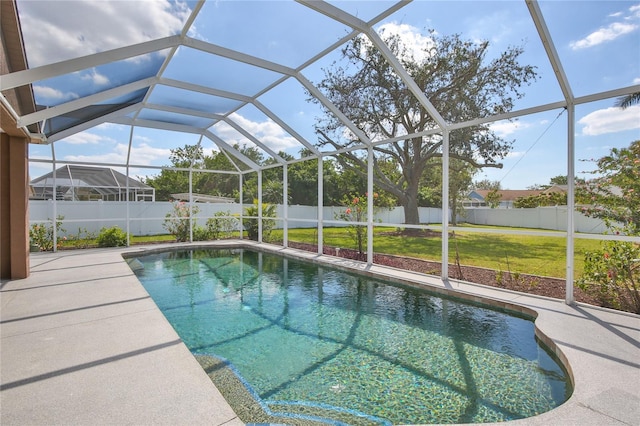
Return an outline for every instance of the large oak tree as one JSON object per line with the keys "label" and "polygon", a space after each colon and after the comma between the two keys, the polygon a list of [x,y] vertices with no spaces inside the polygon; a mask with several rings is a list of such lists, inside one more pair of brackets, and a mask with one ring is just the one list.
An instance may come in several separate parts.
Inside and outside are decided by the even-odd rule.
{"label": "large oak tree", "polygon": [[[328,99],[374,142],[409,135],[404,139],[375,147],[374,182],[380,188],[394,195],[403,207],[407,224],[419,224],[418,200],[421,178],[433,160],[442,157],[442,135],[410,136],[420,132],[436,129],[436,123],[383,56],[365,37],[359,36],[348,43],[341,53],[348,66],[337,63],[324,70],[325,76],[318,85]],[[488,59],[489,43],[462,40],[459,35],[442,36],[430,31],[430,42],[418,56],[397,36],[381,33],[382,38],[432,104],[447,122],[456,123],[510,111],[513,107],[515,99],[522,97],[521,87],[536,79],[535,67],[518,63],[523,48],[513,46],[493,59]],[[484,124],[450,132],[450,157],[475,167],[501,167],[500,161],[509,152],[512,142],[501,139]],[[321,145],[331,145],[337,149],[363,143],[344,127],[344,123],[327,110],[316,125]],[[343,166],[352,168],[362,174],[366,174],[366,158],[354,152],[345,153],[337,157]],[[391,173],[380,164],[397,163],[397,169]]]}

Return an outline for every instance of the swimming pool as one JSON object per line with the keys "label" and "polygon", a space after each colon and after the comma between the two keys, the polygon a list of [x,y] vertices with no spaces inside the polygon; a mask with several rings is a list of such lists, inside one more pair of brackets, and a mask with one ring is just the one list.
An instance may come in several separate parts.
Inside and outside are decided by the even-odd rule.
{"label": "swimming pool", "polygon": [[[572,391],[570,381],[562,366],[535,340],[533,323],[530,318],[434,295],[420,289],[387,283],[376,279],[258,251],[243,249],[186,249],[148,254],[130,260],[138,278],[193,354],[218,361],[216,368],[230,368],[265,413],[289,423],[294,420],[357,424],[403,424],[493,422],[528,417],[550,410],[567,400]],[[258,421],[240,416],[246,422]]]}

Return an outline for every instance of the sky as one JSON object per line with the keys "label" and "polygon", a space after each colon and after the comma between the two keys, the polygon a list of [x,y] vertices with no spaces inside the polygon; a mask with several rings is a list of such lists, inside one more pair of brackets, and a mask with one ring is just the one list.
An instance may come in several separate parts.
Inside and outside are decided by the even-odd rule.
{"label": "sky", "polygon": [[[17,0],[28,60],[31,68],[180,33],[196,3],[164,0],[93,0],[55,1]],[[207,1],[187,33],[191,37],[301,70],[303,76],[315,84],[321,80],[324,68],[340,59],[339,48],[304,68],[303,64],[347,34],[350,29],[300,4],[282,0],[242,1]],[[563,96],[524,1],[436,1],[416,0],[375,25],[376,30],[400,35],[405,45],[412,48],[417,59],[430,43],[429,29],[440,35],[460,34],[461,38],[475,42],[486,40],[490,42],[487,61],[513,46],[524,47],[520,62],[537,66],[538,79],[523,89],[525,96],[515,102],[515,110],[561,101]],[[540,1],[539,4],[573,94],[578,97],[640,84],[640,1],[583,1]],[[548,184],[551,178],[567,174],[568,113],[561,108],[491,125],[496,133],[514,144],[501,169],[482,169],[475,178],[501,182],[502,189],[524,189],[533,185]],[[57,162],[72,161],[119,164],[127,161],[136,166],[168,166],[171,148],[199,142],[197,135],[104,123],[53,143],[54,153],[49,145],[31,145],[30,158],[55,158]],[[615,98],[576,105],[575,125],[576,175],[584,178],[594,166],[590,159],[597,159],[640,138],[640,104],[623,110],[614,106]],[[37,103],[51,107],[155,74],[170,53],[166,50],[106,66],[96,67],[32,84]],[[279,78],[279,74],[180,47],[162,76],[251,96]],[[257,98],[259,102],[312,144],[317,141],[312,128],[319,111],[296,80],[289,79]],[[275,151],[283,150],[297,156],[302,144],[252,104],[233,112],[230,118]],[[150,94],[148,103],[161,103],[178,97],[180,106],[223,113],[238,106],[238,101],[161,86]],[[362,0],[330,2],[367,22],[394,2]],[[210,129],[229,145],[249,143],[243,135],[222,121]],[[145,110],[140,118],[165,121],[174,119],[176,115],[156,110]],[[33,178],[50,171],[50,165],[32,162],[30,172]],[[159,171],[135,166],[130,173],[135,176],[155,175]],[[181,117],[186,123],[199,126],[210,119]],[[217,148],[207,138],[202,142],[208,154]],[[135,74],[122,74],[122,66],[135,69]]]}

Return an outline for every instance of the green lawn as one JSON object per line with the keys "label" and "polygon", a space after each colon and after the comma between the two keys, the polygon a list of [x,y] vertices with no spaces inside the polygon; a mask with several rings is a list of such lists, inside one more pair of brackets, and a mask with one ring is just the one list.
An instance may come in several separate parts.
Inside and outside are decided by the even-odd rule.
{"label": "green lawn", "polygon": [[[563,278],[565,277],[566,262],[566,241],[564,236],[560,233],[555,237],[490,233],[479,233],[464,231],[455,231],[455,238],[449,239],[449,262],[454,263],[458,252],[461,265],[477,266],[500,270]],[[441,255],[441,240],[440,236],[422,237],[414,237],[391,235],[396,229],[377,227],[374,232],[374,252],[440,261]],[[355,244],[345,228],[325,228],[323,232],[325,245],[346,248],[355,248]],[[576,278],[581,276],[585,251],[597,249],[601,243],[596,240],[576,239],[574,246],[574,269]],[[303,242],[316,244],[317,239],[317,230],[313,229],[289,229],[289,241]],[[281,231],[274,231],[274,237],[281,238]],[[493,230],[500,229],[496,227],[486,227]]]}
{"label": "green lawn", "polygon": [[[455,231],[455,237],[449,239],[449,263],[455,263],[458,254],[461,265],[478,266],[498,270],[564,278],[566,265],[566,240],[560,232],[557,237],[503,234],[494,231],[513,228],[485,227],[495,232],[480,233],[465,231]],[[439,235],[427,237],[414,237],[394,235],[395,228],[376,227],[374,233],[374,252],[418,258],[440,262],[441,254],[441,239]],[[328,246],[346,248],[355,248],[355,244],[345,228],[323,228],[324,244]],[[600,242],[596,240],[576,239],[574,250],[575,254],[574,261],[575,279],[582,274],[585,251],[598,249]],[[289,241],[316,244],[318,231],[314,228],[289,229]],[[131,244],[142,244],[174,241],[175,237],[171,235],[154,235],[152,236],[131,236]],[[95,241],[69,241],[61,241],[63,248],[80,248],[84,245],[95,246]],[[271,240],[282,241],[282,230],[273,230]]]}
{"label": "green lawn", "polygon": [[131,236],[130,243],[133,244],[141,244],[159,242],[171,242],[176,240],[175,236],[168,234],[164,235],[160,235],[142,236]]}

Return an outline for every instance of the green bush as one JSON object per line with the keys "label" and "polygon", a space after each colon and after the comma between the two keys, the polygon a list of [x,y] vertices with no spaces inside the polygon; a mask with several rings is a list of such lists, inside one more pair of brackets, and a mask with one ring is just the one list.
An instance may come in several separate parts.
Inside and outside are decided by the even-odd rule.
{"label": "green bush", "polygon": [[206,223],[210,238],[215,240],[230,237],[237,228],[237,220],[232,215],[230,211],[222,211],[215,213],[213,218],[209,218]]}
{"label": "green bush", "polygon": [[[258,224],[259,219],[258,218],[259,209],[257,200],[254,200],[254,205],[245,209],[245,214],[248,216],[252,216],[255,218],[243,218],[243,225],[248,235],[249,239],[257,241],[258,239],[258,233],[259,229]],[[275,226],[275,221],[271,219],[264,219],[266,218],[275,217],[275,213],[276,205],[263,203],[262,206],[262,237],[263,241],[268,242],[272,231]]]}
{"label": "green bush", "polygon": [[640,314],[640,244],[623,241],[603,241],[600,249],[586,252],[583,276],[577,282],[578,287],[587,293],[593,295],[599,299],[604,306]]}
{"label": "green bush", "polygon": [[[32,245],[38,246],[40,251],[53,251],[53,225],[48,224],[36,224],[32,225],[29,231],[30,243]],[[67,231],[62,226],[62,221],[65,216],[58,216],[55,224],[58,241],[56,242],[59,248],[61,244],[60,234]]]}
{"label": "green bush", "polygon": [[212,239],[211,234],[208,229],[208,228],[200,226],[194,224],[193,231],[193,241],[206,241]]}
{"label": "green bush", "polygon": [[99,247],[108,247],[127,246],[127,234],[121,229],[117,225],[109,228],[102,228],[97,238],[97,243]]}

